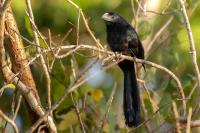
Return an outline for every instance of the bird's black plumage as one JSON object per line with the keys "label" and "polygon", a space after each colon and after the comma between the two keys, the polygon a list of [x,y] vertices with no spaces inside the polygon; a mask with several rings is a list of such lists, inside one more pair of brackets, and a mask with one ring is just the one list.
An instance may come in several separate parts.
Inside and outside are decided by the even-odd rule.
{"label": "bird's black plumage", "polygon": [[[122,53],[133,57],[134,56],[141,59],[144,59],[144,50],[141,42],[134,28],[124,19],[119,15],[117,13],[109,12],[110,13],[105,13],[102,17],[106,24],[107,34],[107,41],[110,46],[111,50],[115,52],[120,52]],[[139,92],[135,73],[134,62],[128,60],[124,60],[118,64],[124,74],[124,105],[123,103],[125,119],[126,124],[130,127],[134,126],[138,126],[141,122],[140,105],[140,96]]]}

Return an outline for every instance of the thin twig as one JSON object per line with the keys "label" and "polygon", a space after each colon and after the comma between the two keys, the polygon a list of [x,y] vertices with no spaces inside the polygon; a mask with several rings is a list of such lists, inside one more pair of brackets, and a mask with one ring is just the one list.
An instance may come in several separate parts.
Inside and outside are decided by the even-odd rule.
{"label": "thin twig", "polygon": [[80,26],[80,8],[78,11],[77,25],[77,32],[76,45],[80,44],[79,43],[79,34],[80,30],[79,32]]}
{"label": "thin twig", "polygon": [[[187,95],[187,99],[192,99],[191,98],[194,92],[197,87],[197,83],[196,82],[193,88],[192,88],[188,96]],[[189,100],[187,100],[187,101],[188,101]]]}
{"label": "thin twig", "polygon": [[175,118],[176,122],[176,127],[177,133],[181,133],[181,130],[179,121],[179,117],[180,119],[179,115],[176,104],[175,102],[172,102],[172,106]]}
{"label": "thin twig", "polygon": [[14,115],[12,119],[13,119],[14,122],[15,120],[17,115],[21,104],[22,98],[21,94],[19,97],[19,98],[16,109],[15,110],[15,111]]}
{"label": "thin twig", "polygon": [[12,126],[15,132],[15,133],[19,133],[17,126],[14,122],[15,121],[13,121],[4,114],[0,108],[0,117],[1,117]]}
{"label": "thin twig", "polygon": [[187,126],[186,133],[190,133],[191,122],[192,112],[192,108],[189,108],[189,110],[187,120]]}
{"label": "thin twig", "polygon": [[60,42],[60,45],[63,45],[64,42],[68,37],[72,31],[72,27],[71,29],[69,29]]}

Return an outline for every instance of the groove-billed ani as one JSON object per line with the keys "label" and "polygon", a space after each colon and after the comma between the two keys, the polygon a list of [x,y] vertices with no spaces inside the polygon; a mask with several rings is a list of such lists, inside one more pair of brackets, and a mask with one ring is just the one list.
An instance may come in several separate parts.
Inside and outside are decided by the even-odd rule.
{"label": "groove-billed ani", "polygon": [[[140,40],[134,28],[124,19],[119,15],[116,13],[111,12],[103,14],[102,18],[105,22],[107,30],[107,41],[110,46],[111,49],[115,52],[120,52],[122,53],[133,57],[134,56],[141,59],[144,59],[144,50]],[[134,126],[138,126],[141,122],[140,105],[140,96],[139,92],[135,73],[134,62],[128,60],[124,60],[118,64],[124,74],[124,105],[123,103],[125,119],[126,124],[130,127]]]}

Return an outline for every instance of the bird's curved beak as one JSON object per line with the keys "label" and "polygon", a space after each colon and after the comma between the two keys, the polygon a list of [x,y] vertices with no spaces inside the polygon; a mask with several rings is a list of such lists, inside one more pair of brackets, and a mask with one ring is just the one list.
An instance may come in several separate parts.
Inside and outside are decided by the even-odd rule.
{"label": "bird's curved beak", "polygon": [[109,13],[104,13],[101,18],[106,21],[111,21],[111,19],[109,15]]}

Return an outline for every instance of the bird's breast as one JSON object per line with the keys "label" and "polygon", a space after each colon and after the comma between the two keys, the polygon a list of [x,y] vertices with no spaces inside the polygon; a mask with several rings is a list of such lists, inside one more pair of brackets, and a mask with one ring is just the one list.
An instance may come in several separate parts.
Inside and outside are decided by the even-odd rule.
{"label": "bird's breast", "polygon": [[127,48],[128,50],[128,43],[126,39],[121,35],[120,35],[114,34],[116,35],[111,35],[107,37],[107,41],[111,49],[115,52],[121,52],[126,50]]}

